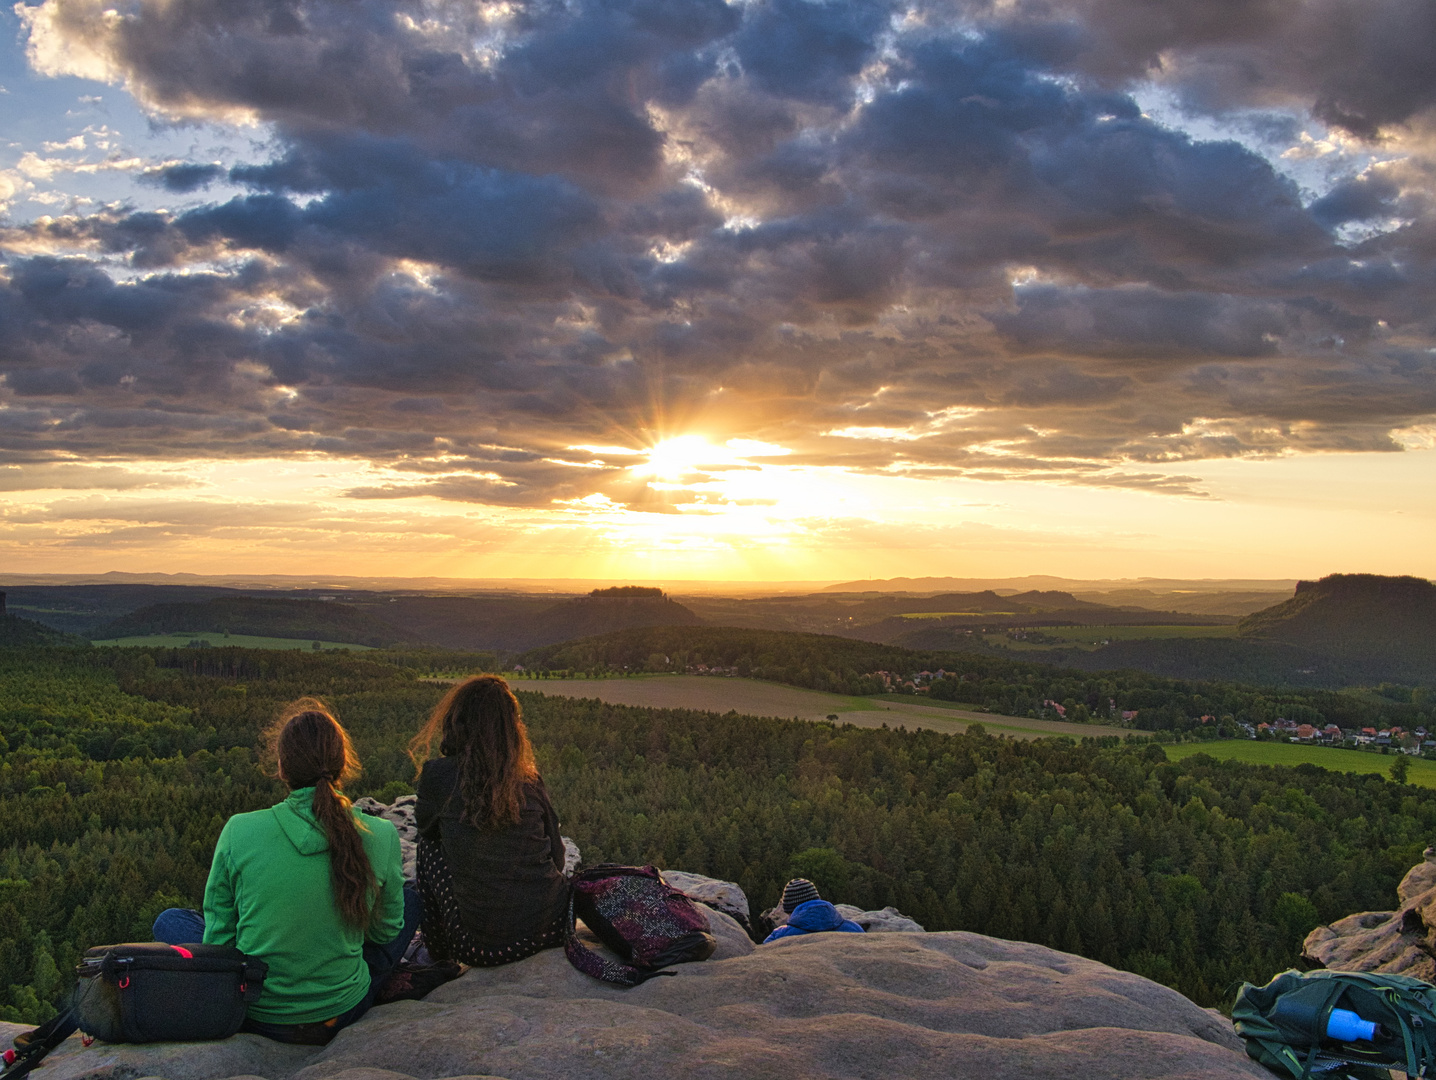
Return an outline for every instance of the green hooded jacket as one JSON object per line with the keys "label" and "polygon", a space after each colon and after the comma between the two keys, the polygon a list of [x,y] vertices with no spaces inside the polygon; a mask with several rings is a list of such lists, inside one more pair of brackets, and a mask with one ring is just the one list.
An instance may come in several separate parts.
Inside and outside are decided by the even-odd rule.
{"label": "green hooded jacket", "polygon": [[365,939],[381,944],[394,940],[403,927],[403,878],[399,839],[395,827],[388,821],[355,812],[356,823],[380,889],[367,933],[344,922],[333,900],[327,838],[312,809],[314,787],[304,787],[269,809],[231,816],[219,836],[204,896],[205,944],[227,944],[270,965],[260,999],[249,1007],[249,1015],[257,1021],[282,1024],[316,1023],[338,1016],[358,1004],[368,992],[371,975],[361,953]]}

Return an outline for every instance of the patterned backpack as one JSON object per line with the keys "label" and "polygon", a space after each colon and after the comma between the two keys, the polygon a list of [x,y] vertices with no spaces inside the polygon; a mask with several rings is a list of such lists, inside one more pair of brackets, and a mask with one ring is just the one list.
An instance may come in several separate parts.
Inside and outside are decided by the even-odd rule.
{"label": "patterned backpack", "polygon": [[[620,986],[633,987],[656,975],[675,973],[658,969],[681,963],[707,959],[717,947],[707,917],[689,897],[663,882],[656,868],[601,864],[573,875],[565,951],[573,966],[588,975]],[[625,962],[618,963],[585,946],[576,936],[575,918],[582,919],[589,929]]]}

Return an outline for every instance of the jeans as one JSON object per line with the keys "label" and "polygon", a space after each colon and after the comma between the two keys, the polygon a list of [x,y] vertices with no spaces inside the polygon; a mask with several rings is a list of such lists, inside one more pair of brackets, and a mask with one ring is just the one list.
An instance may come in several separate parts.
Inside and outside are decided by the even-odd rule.
{"label": "jeans", "polygon": [[[286,1025],[247,1019],[242,1030],[263,1035],[281,1042],[327,1042],[337,1031],[361,1018],[373,1004],[374,1000],[403,957],[423,918],[423,904],[413,883],[404,884],[404,915],[402,929],[392,941],[381,945],[366,941],[363,947],[363,957],[370,970],[371,982],[365,997],[356,1005],[339,1016],[321,1024]],[[153,937],[158,942],[177,945],[202,942],[205,925],[203,914],[192,909],[167,909],[158,916],[153,925]]]}

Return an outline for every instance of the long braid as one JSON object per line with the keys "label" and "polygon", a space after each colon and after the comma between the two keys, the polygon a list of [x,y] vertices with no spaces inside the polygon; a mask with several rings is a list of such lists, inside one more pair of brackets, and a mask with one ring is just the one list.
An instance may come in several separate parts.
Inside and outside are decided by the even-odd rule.
{"label": "long braid", "polygon": [[329,842],[330,873],[336,907],[346,922],[358,928],[368,927],[377,890],[377,879],[368,858],[349,799],[342,794],[342,785],[357,776],[361,768],[346,732],[330,711],[318,699],[304,698],[290,705],[277,723],[272,745],[281,775],[292,790],[314,785],[313,811]]}

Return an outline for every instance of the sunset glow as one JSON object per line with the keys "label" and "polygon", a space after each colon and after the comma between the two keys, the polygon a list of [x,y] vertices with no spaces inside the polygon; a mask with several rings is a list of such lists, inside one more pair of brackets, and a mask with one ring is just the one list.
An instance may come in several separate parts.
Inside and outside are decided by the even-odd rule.
{"label": "sunset glow", "polygon": [[699,5],[671,23],[585,1],[540,11],[523,5],[392,4],[368,23],[327,0],[300,0],[301,33],[282,33],[241,6],[135,0],[114,16],[85,0],[38,0],[0,17],[0,561],[11,571],[246,571],[781,580],[957,574],[1312,576],[1345,569],[1436,575],[1436,247],[1436,107],[1382,36],[1305,5],[1212,39],[1195,13],[1153,21],[1141,5],[889,9],[879,3]]}

